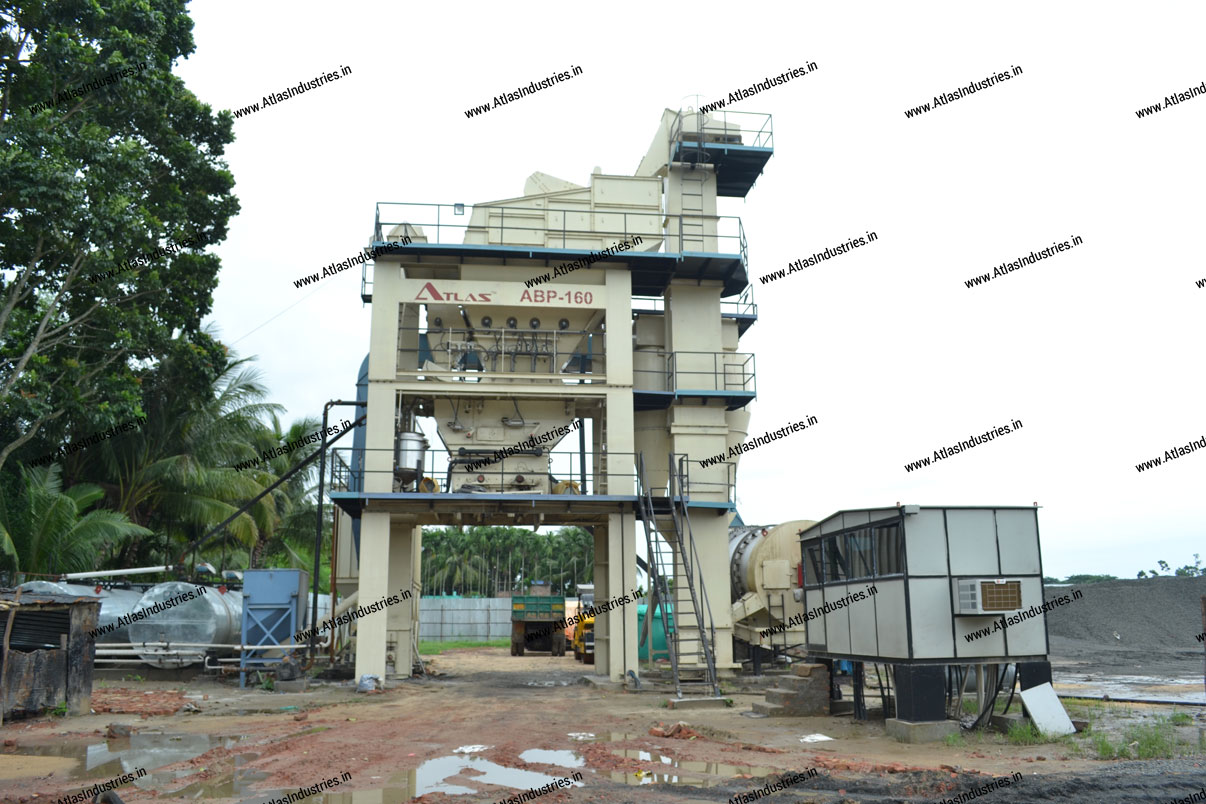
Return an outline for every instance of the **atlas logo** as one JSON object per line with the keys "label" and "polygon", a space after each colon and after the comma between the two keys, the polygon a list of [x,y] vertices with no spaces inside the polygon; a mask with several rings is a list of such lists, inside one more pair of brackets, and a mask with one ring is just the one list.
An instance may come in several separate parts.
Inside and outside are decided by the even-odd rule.
{"label": "atlas logo", "polygon": [[461,298],[458,293],[445,291],[442,293],[435,288],[431,282],[426,282],[416,296],[414,300],[423,301],[462,302],[491,302],[493,292],[468,293],[465,298]]}

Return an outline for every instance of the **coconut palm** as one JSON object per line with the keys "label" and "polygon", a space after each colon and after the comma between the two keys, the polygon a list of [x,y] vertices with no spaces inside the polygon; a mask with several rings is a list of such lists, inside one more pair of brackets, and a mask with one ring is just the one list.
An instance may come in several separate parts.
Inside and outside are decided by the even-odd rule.
{"label": "coconut palm", "polygon": [[481,555],[475,553],[465,545],[448,551],[443,556],[433,574],[433,584],[442,590],[459,591],[465,595],[471,584],[479,583],[485,572],[485,562]]}
{"label": "coconut palm", "polygon": [[[201,536],[276,479],[265,472],[238,471],[231,465],[257,457],[257,447],[269,440],[262,418],[278,413],[281,406],[261,402],[267,393],[256,372],[247,366],[249,359],[229,359],[214,368],[212,382],[199,381],[197,367],[187,353],[164,359],[144,384],[143,406],[148,421],[140,428],[77,454],[79,465],[69,465],[70,470],[96,482],[105,492],[109,506],[126,514],[131,521],[153,528],[159,536],[155,541],[133,540],[125,545],[117,561],[123,566],[175,561],[182,546]],[[279,497],[270,494],[226,526],[231,542],[250,549],[275,527]]]}
{"label": "coconut palm", "polygon": [[93,484],[78,484],[66,489],[62,488],[60,466],[52,465],[47,467],[19,468],[21,480],[16,490],[0,497],[0,563],[17,572],[48,574],[86,571],[97,567],[97,557],[135,537],[151,535],[151,531],[133,523],[122,513],[105,510],[85,511],[105,496],[103,490]]}
{"label": "coconut palm", "polygon": [[[283,554],[293,568],[312,570],[316,514],[317,462],[312,462],[271,493],[276,517],[272,527],[262,530],[251,551],[251,567],[259,567],[264,556]],[[271,426],[259,432],[261,455],[311,435],[320,429],[320,419],[308,417],[295,421],[287,430],[283,430],[278,416],[274,412],[271,416]],[[265,486],[270,485],[319,448],[318,442],[298,447],[292,451],[272,458],[256,470],[256,477]],[[324,518],[324,531],[329,529]]]}

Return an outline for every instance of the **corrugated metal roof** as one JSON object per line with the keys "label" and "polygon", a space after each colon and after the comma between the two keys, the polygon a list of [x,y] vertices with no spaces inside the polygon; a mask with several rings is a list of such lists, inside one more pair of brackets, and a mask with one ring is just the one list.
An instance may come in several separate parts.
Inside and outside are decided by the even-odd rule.
{"label": "corrugated metal roof", "polygon": [[[99,603],[99,598],[88,596],[65,595],[52,593],[38,593],[27,591],[21,591],[18,606],[31,605],[67,605],[86,602]],[[17,590],[11,589],[0,589],[0,604],[16,601]]]}

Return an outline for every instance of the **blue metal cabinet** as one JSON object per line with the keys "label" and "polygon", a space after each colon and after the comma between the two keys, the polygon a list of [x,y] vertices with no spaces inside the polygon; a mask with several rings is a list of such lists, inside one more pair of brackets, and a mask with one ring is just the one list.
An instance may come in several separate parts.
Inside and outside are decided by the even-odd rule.
{"label": "blue metal cabinet", "polygon": [[281,662],[281,656],[265,656],[266,652],[279,650],[281,645],[290,645],[294,634],[303,629],[307,620],[306,604],[308,600],[309,575],[306,571],[294,569],[259,569],[244,571],[242,634],[242,645],[263,647],[245,647],[240,654],[240,686],[245,687],[246,672]]}

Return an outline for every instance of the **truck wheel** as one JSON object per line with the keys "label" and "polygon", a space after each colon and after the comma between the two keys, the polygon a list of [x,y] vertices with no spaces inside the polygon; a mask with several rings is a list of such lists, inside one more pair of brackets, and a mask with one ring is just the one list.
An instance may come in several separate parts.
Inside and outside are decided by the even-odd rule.
{"label": "truck wheel", "polygon": [[581,661],[581,655],[576,646],[574,648],[574,657],[576,661]]}
{"label": "truck wheel", "polygon": [[516,646],[516,656],[524,656],[524,647],[521,643]]}

